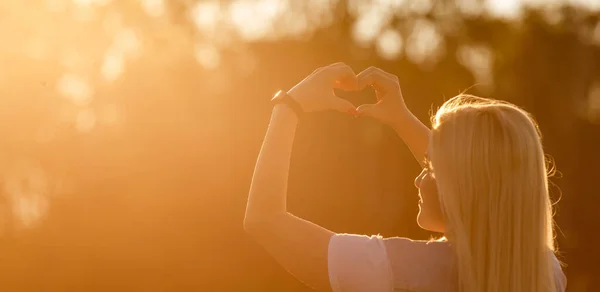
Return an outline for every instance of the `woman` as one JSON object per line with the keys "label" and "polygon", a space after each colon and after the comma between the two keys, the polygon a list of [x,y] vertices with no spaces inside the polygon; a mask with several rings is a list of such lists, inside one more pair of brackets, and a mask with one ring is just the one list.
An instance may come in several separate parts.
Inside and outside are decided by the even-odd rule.
{"label": "woman", "polygon": [[[405,106],[397,77],[373,66],[357,75],[345,64],[337,63],[317,70],[290,90],[274,107],[267,133],[257,162],[250,190],[244,225],[245,229],[272,254],[281,265],[305,284],[322,291],[540,291],[565,291],[566,279],[555,256],[552,208],[548,193],[547,170],[538,129],[530,115],[516,106],[503,102],[462,95],[448,100],[433,117],[431,130],[421,123]],[[424,229],[445,234],[444,238],[436,241],[416,241],[405,238],[383,238],[376,236],[338,234],[288,213],[286,209],[286,194],[290,157],[298,116],[303,111],[309,112],[329,109],[373,117],[394,128],[407,144],[424,169],[415,180],[420,199],[417,222]],[[332,94],[332,88],[358,90],[371,85],[376,91],[378,102],[372,105],[362,105],[356,109],[351,103]]]}

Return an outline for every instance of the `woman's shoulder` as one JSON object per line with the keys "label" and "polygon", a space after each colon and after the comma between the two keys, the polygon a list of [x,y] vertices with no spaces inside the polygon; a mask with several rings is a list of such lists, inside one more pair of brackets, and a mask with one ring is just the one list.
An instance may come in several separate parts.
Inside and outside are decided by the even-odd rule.
{"label": "woman's shoulder", "polygon": [[394,286],[406,289],[433,291],[453,291],[457,284],[457,274],[454,254],[449,243],[444,240],[414,240],[402,237],[393,237],[384,239],[388,257],[394,278]]}
{"label": "woman's shoulder", "polygon": [[386,292],[394,290],[393,275],[383,238],[379,236],[371,236],[348,234],[336,234],[330,240],[328,251],[328,271],[331,287],[334,292],[345,291],[369,291]]}
{"label": "woman's shoulder", "polygon": [[[427,241],[413,240],[401,237],[384,238],[380,236],[373,236],[338,234],[331,239],[329,250],[329,271],[332,287],[334,291],[390,291],[389,289],[400,289],[418,291],[453,291],[448,287],[455,287],[456,277],[451,249],[447,242],[439,241]],[[339,289],[343,288],[354,287],[350,290]]]}
{"label": "woman's shoulder", "polygon": [[442,239],[434,240],[415,240],[403,237],[392,237],[383,239],[389,257],[392,261],[396,258],[401,258],[402,260],[413,259],[421,261],[431,261],[440,264],[452,264],[454,259],[450,244],[446,241]]}

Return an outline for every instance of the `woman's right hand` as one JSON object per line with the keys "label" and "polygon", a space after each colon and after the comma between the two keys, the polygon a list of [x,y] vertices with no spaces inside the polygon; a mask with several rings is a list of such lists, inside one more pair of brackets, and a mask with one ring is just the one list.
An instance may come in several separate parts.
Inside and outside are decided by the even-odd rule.
{"label": "woman's right hand", "polygon": [[357,108],[358,116],[367,116],[375,118],[390,126],[395,126],[398,120],[409,113],[404,101],[401,91],[398,77],[381,69],[372,66],[366,69],[357,75],[359,89],[370,86],[376,91],[377,102],[374,104],[366,104],[362,105]]}
{"label": "woman's right hand", "polygon": [[359,89],[368,85],[372,86],[376,91],[377,103],[362,105],[357,109],[359,115],[369,116],[377,119],[393,128],[396,132],[405,142],[419,163],[422,163],[424,155],[428,147],[431,131],[417,118],[409,111],[405,103],[401,92],[398,78],[394,75],[375,67],[370,67],[357,75]]}

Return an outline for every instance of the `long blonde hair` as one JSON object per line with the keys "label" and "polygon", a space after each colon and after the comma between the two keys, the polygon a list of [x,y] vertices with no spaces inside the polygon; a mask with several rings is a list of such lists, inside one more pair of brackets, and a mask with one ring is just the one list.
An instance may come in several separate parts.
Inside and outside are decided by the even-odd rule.
{"label": "long blonde hair", "polygon": [[551,203],[548,188],[547,165],[542,147],[540,130],[530,114],[516,106],[505,102],[462,94],[445,102],[432,119],[430,158],[438,187],[440,205],[446,221],[446,235],[456,253],[458,267],[459,291],[481,291],[542,292],[555,291],[552,254],[555,250]]}

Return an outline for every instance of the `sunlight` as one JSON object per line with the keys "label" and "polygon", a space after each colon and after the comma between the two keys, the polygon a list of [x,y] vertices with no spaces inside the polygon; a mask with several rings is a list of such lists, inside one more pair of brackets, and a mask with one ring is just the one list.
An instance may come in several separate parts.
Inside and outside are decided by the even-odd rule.
{"label": "sunlight", "polygon": [[273,28],[274,22],[285,10],[288,3],[287,1],[275,0],[262,0],[257,2],[251,1],[237,0],[230,4],[229,9],[229,19],[242,38],[249,41],[261,39],[273,33]]}
{"label": "sunlight", "polygon": [[103,6],[108,4],[113,0],[72,0],[73,3],[78,6]]}
{"label": "sunlight", "polygon": [[491,16],[501,18],[508,20],[516,20],[520,18],[523,9],[522,0],[486,0],[485,4],[487,11]]}
{"label": "sunlight", "polygon": [[[476,16],[480,15],[483,11],[483,6],[482,6],[480,1],[478,0],[456,0],[456,4],[459,9],[459,11],[465,15],[470,16]],[[502,0],[498,0],[496,1],[500,1]]]}
{"label": "sunlight", "polygon": [[110,12],[105,15],[105,16],[102,22],[102,26],[104,30],[104,31],[107,35],[111,35],[120,29],[121,29],[122,25],[122,15],[118,13],[114,12]]}
{"label": "sunlight", "polygon": [[116,125],[119,121],[119,116],[118,109],[116,104],[110,103],[112,104],[107,104],[100,108],[98,116],[102,123],[106,125],[111,125],[109,126]]}
{"label": "sunlight", "polygon": [[407,1],[408,0],[378,0],[387,4],[388,8],[393,10],[396,9],[400,9],[404,6]]}
{"label": "sunlight", "polygon": [[384,129],[382,125],[371,120],[371,121],[360,123],[360,127],[359,131],[363,142],[369,146],[374,147],[380,144],[385,134]]}
{"label": "sunlight", "polygon": [[556,7],[549,7],[543,10],[542,13],[546,22],[552,25],[556,25],[563,21],[564,16],[559,6]]}
{"label": "sunlight", "polygon": [[76,129],[80,132],[89,132],[95,127],[96,123],[96,116],[93,110],[89,108],[85,109],[81,109],[77,115],[75,125],[76,125]]}
{"label": "sunlight", "polygon": [[[559,7],[562,5],[568,5],[579,9],[583,9],[588,10],[591,12],[596,12],[600,11],[600,1],[596,0],[523,0],[519,2],[521,2],[525,5],[537,8],[547,8],[554,9]],[[502,0],[495,0],[500,1]]]}
{"label": "sunlight", "polygon": [[292,13],[294,14],[287,15],[281,19],[281,23],[285,27],[288,34],[291,35],[301,35],[309,30],[309,22],[305,14],[298,13]]}
{"label": "sunlight", "polygon": [[[332,21],[334,16],[333,15],[334,10],[339,0],[312,0],[308,2],[304,13],[306,18],[309,19],[312,28],[325,26],[329,25]],[[289,0],[285,2],[287,4],[283,11],[289,10]],[[284,27],[285,32],[287,32],[287,27]],[[294,13],[287,13],[286,15],[293,14]]]}
{"label": "sunlight", "polygon": [[409,4],[409,9],[415,13],[422,15],[423,15],[432,10],[433,4],[432,0],[420,0],[416,1],[410,1]]}
{"label": "sunlight", "polygon": [[34,140],[39,143],[47,143],[53,140],[55,136],[55,132],[53,128],[51,126],[47,125],[36,132]]}
{"label": "sunlight", "polygon": [[353,16],[356,17],[360,16],[365,12],[363,11],[368,11],[373,5],[371,1],[367,0],[348,0],[347,7],[348,5],[348,13]]}
{"label": "sunlight", "polygon": [[585,111],[587,114],[587,120],[593,123],[600,123],[600,81],[596,81],[591,88],[589,93],[586,107]]}
{"label": "sunlight", "polygon": [[566,2],[576,7],[589,10],[593,12],[597,12],[600,11],[600,1],[596,0],[566,0]]}
{"label": "sunlight", "polygon": [[119,76],[123,73],[124,69],[124,59],[122,54],[119,54],[113,51],[109,50],[105,55],[102,65],[101,69],[101,73],[105,80],[111,82],[117,80]]}
{"label": "sunlight", "polygon": [[164,14],[165,10],[165,7],[164,0],[139,0],[141,5],[143,9],[149,16],[154,17],[159,17]]}
{"label": "sunlight", "polygon": [[193,7],[190,12],[190,16],[195,25],[196,29],[201,32],[208,35],[212,35],[214,33],[218,23],[221,17],[221,7],[219,1],[207,1],[203,2],[201,1],[196,3]]}
{"label": "sunlight", "polygon": [[[140,54],[141,44],[135,32],[132,29],[122,28],[117,30],[112,44],[105,53],[100,70],[104,79],[110,82],[117,80],[123,73],[125,69],[125,60],[127,56],[134,57]],[[111,24],[114,26],[118,26],[118,24]]]}
{"label": "sunlight", "polygon": [[38,60],[43,60],[48,54],[48,48],[46,41],[41,37],[37,36],[32,38],[27,42],[25,50],[27,55],[32,58]]}
{"label": "sunlight", "polygon": [[600,21],[598,21],[596,25],[592,34],[592,41],[596,46],[600,46]]}
{"label": "sunlight", "polygon": [[457,49],[457,58],[458,62],[470,70],[474,77],[479,90],[487,93],[493,89],[493,76],[492,70],[493,66],[492,61],[493,56],[491,51],[488,47],[482,46],[463,45]]}
{"label": "sunlight", "polygon": [[67,9],[68,1],[70,0],[46,0],[45,2],[46,10],[47,8],[50,12],[61,13],[59,12],[63,12]]}
{"label": "sunlight", "polygon": [[133,29],[124,28],[117,32],[115,37],[113,45],[114,49],[125,54],[130,55],[138,55],[141,48],[141,43],[136,33]]}
{"label": "sunlight", "polygon": [[409,59],[415,63],[419,64],[428,63],[436,63],[439,58],[442,57],[445,52],[444,41],[443,37],[434,23],[428,20],[422,19],[417,20],[411,33],[406,42],[406,53]]}
{"label": "sunlight", "polygon": [[44,170],[38,165],[30,161],[19,161],[7,174],[5,178],[4,190],[8,196],[12,207],[13,214],[24,227],[32,227],[46,213],[48,208],[47,193],[48,184]]}
{"label": "sunlight", "polygon": [[393,60],[398,58],[402,52],[403,46],[403,41],[402,37],[399,32],[395,29],[387,29],[382,33],[381,33],[377,41],[377,48],[379,55],[388,60]]}
{"label": "sunlight", "polygon": [[64,96],[69,99],[76,104],[81,106],[86,105],[90,103],[92,99],[92,89],[86,80],[79,76],[72,74],[66,73],[58,80],[57,87],[58,91]]}
{"label": "sunlight", "polygon": [[206,69],[215,69],[219,66],[220,62],[220,54],[216,47],[212,45],[206,44],[197,44],[195,47],[195,55],[196,59],[199,63],[201,65]]}
{"label": "sunlight", "polygon": [[383,28],[388,25],[391,20],[392,14],[381,11],[379,7],[374,7],[372,6],[369,10],[359,15],[357,20],[353,24],[352,30],[352,34],[354,41],[358,44],[362,46],[370,46],[375,39],[376,39]]}
{"label": "sunlight", "polygon": [[0,236],[4,234],[8,228],[6,228],[10,225],[9,220],[7,220],[7,216],[9,216],[4,212],[0,212]]}

